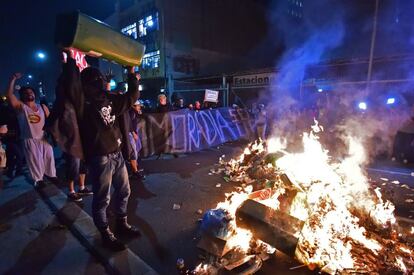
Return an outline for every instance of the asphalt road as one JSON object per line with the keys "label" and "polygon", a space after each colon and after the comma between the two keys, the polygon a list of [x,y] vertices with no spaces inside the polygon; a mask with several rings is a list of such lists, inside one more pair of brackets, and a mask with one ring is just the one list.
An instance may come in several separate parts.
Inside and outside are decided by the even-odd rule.
{"label": "asphalt road", "polygon": [[[202,212],[215,207],[217,203],[224,200],[226,192],[231,192],[235,186],[231,183],[227,183],[218,175],[209,175],[209,170],[218,162],[218,158],[224,154],[228,157],[239,155],[244,148],[244,144],[240,142],[224,144],[219,147],[190,154],[180,155],[177,159],[169,155],[164,155],[159,159],[151,158],[142,161],[141,167],[145,169],[147,177],[144,183],[132,180],[131,185],[132,193],[129,204],[129,219],[131,223],[138,226],[142,233],[140,238],[133,240],[127,240],[130,248],[140,257],[161,274],[176,274],[176,258],[184,258],[188,267],[193,267],[199,262],[198,253],[196,246],[199,239],[198,229],[199,219],[203,216],[196,213],[200,208]],[[413,218],[413,203],[408,203],[404,201],[414,197],[414,178],[410,175],[411,167],[395,167],[386,163],[382,163],[368,170],[373,185],[387,190],[387,197],[396,202],[398,214],[408,218]],[[292,270],[289,268],[296,267],[300,264],[280,253],[276,253],[276,255],[266,262],[259,274],[313,274],[305,267]],[[86,197],[81,205],[87,213],[91,214],[91,197]],[[174,204],[181,206],[178,210],[173,209]],[[399,184],[391,183],[397,179]],[[407,183],[408,189],[402,186]],[[215,186],[220,183],[220,187]]]}

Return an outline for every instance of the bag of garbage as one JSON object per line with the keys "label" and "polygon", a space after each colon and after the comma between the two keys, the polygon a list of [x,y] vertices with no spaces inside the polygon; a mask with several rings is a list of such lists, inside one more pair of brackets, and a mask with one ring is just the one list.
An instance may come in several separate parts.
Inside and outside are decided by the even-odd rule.
{"label": "bag of garbage", "polygon": [[219,238],[225,239],[231,232],[231,227],[230,222],[232,219],[229,213],[224,209],[210,209],[203,216],[200,228],[202,232]]}

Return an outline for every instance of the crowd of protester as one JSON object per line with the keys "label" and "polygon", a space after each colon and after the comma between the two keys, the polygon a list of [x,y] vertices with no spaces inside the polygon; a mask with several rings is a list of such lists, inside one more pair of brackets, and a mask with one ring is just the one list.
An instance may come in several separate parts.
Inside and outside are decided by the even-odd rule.
{"label": "crowd of protester", "polygon": [[197,111],[216,108],[219,106],[219,102],[212,102],[204,101],[203,104],[198,100],[197,100],[193,103],[186,104],[184,98],[180,97],[178,97],[173,103],[169,103],[167,95],[163,93],[162,93],[158,95],[157,99],[157,103],[155,109],[151,110],[151,108],[148,108],[148,112],[164,113],[172,111],[183,110],[187,109],[193,111]]}
{"label": "crowd of protester", "polygon": [[[8,178],[12,179],[23,174],[23,168],[27,166],[30,177],[35,187],[42,187],[48,182],[60,183],[56,176],[55,158],[53,147],[56,143],[44,128],[54,128],[46,125],[56,122],[57,117],[63,116],[62,110],[68,109],[64,102],[74,96],[65,90],[73,88],[73,84],[67,82],[72,77],[64,68],[62,74],[58,81],[56,92],[56,100],[53,105],[48,105],[36,98],[36,89],[29,86],[20,87],[16,84],[22,76],[19,72],[11,77],[5,96],[0,99],[0,159],[0,171],[5,171]],[[157,105],[151,108],[145,105],[145,101],[137,99],[128,110],[122,115],[119,127],[124,140],[118,142],[127,145],[121,147],[128,149],[121,150],[124,158],[128,164],[128,173],[130,179],[145,180],[144,170],[139,167],[139,153],[142,147],[138,125],[144,111],[150,113],[163,113],[180,110],[199,111],[218,107],[218,103],[210,102],[202,102],[197,100],[193,103],[185,104],[184,98],[178,97],[171,105],[166,94],[162,93],[157,96]],[[61,158],[64,162],[64,176],[68,191],[68,199],[77,202],[82,201],[82,196],[91,195],[95,192],[87,187],[86,176],[88,171],[85,156],[81,157],[76,153],[72,154],[63,149]],[[258,111],[255,115],[259,120],[258,129],[258,137],[265,138],[266,124],[264,105],[260,105]],[[119,85],[112,91],[107,81],[103,88],[108,96],[117,97],[126,94],[125,85]],[[95,72],[93,77],[88,75],[90,68],[79,75],[81,81],[85,82],[87,78],[96,78],[91,82],[102,81],[106,78]],[[98,139],[90,134],[85,134],[88,141]],[[72,128],[74,120],[66,122],[67,128]],[[106,117],[106,124],[111,124],[111,117]],[[101,110],[100,117],[105,118],[105,110]],[[84,132],[90,133],[89,124]],[[91,148],[88,144],[81,147]],[[53,108],[52,116],[49,107]],[[85,98],[89,97],[86,90]],[[98,151],[103,149],[97,147]]]}
{"label": "crowd of protester", "polygon": [[[140,158],[139,153],[142,147],[140,133],[138,126],[145,108],[144,101],[139,100],[138,82],[140,77],[132,67],[128,68],[127,85],[122,85],[111,91],[106,77],[97,68],[89,67],[80,72],[73,59],[69,58],[62,63],[62,71],[55,90],[56,100],[51,106],[36,97],[36,88],[28,86],[21,87],[17,85],[23,74],[16,73],[11,76],[6,93],[0,100],[0,171],[11,180],[22,175],[26,168],[31,181],[35,188],[40,188],[49,183],[68,186],[67,196],[70,201],[81,202],[83,196],[93,195],[92,204],[92,214],[94,222],[102,237],[102,244],[110,249],[118,251],[127,248],[118,238],[120,234],[139,236],[141,232],[127,222],[127,206],[130,193],[130,180],[145,181],[144,171],[139,166]],[[217,107],[216,103],[196,101],[186,105],[183,98],[177,98],[171,105],[166,94],[159,94],[156,107],[144,111],[163,113],[186,109],[196,111]],[[110,229],[106,211],[112,197],[116,217],[116,235]],[[62,153],[64,176],[58,179],[54,155]],[[115,191],[111,197],[111,186]]]}
{"label": "crowd of protester", "polygon": [[[40,188],[48,182],[60,184],[56,171],[54,151],[52,144],[57,145],[63,153],[66,183],[68,188],[68,199],[76,202],[81,201],[83,196],[93,195],[92,210],[93,219],[102,236],[103,245],[114,250],[122,250],[126,247],[110,229],[106,211],[111,199],[111,185],[114,189],[113,199],[115,208],[117,233],[135,236],[141,235],[138,230],[127,222],[127,206],[130,193],[130,180],[145,181],[144,171],[140,167],[140,151],[142,147],[140,133],[138,126],[144,112],[164,113],[181,110],[199,111],[218,107],[219,103],[198,101],[188,103],[180,96],[171,104],[166,94],[162,93],[157,96],[157,105],[149,109],[139,97],[138,82],[140,78],[132,68],[128,68],[127,85],[120,86],[127,87],[128,91],[117,89],[110,91],[108,80],[97,68],[89,67],[80,72],[73,59],[69,59],[63,65],[56,89],[56,100],[51,111],[46,104],[36,103],[36,89],[27,85],[16,89],[18,80],[23,76],[19,73],[12,74],[5,96],[0,99],[0,171],[6,171],[6,176],[12,179],[23,174],[25,165],[34,187]],[[324,125],[328,126],[334,123],[331,119],[342,120],[339,104],[334,109],[319,103],[305,108],[299,108],[295,105],[276,112],[263,104],[253,104],[248,111],[255,122],[256,138],[266,139],[270,133],[276,133],[269,127],[269,119],[278,121],[277,128],[285,134],[294,128],[292,132],[296,133],[309,128],[316,118]]]}
{"label": "crowd of protester", "polygon": [[[36,188],[40,188],[49,182],[60,185],[62,183],[56,176],[55,153],[60,150],[54,150],[52,144],[56,143],[63,152],[65,175],[68,188],[68,199],[74,201],[82,201],[82,196],[93,195],[92,204],[92,214],[94,222],[102,236],[102,244],[110,249],[118,251],[127,248],[119,239],[119,235],[140,236],[140,231],[127,222],[127,205],[130,192],[129,178],[144,179],[143,170],[139,169],[138,160],[141,145],[137,125],[137,121],[141,115],[138,86],[139,77],[135,74],[133,68],[129,68],[128,81],[128,92],[124,94],[110,94],[106,89],[106,79],[97,68],[88,68],[80,72],[72,58],[63,64],[63,69],[58,81],[54,106],[51,111],[45,104],[37,104],[35,88],[27,86],[17,88],[17,82],[23,76],[19,73],[12,74],[5,96],[1,98],[0,115],[0,168],[10,180],[21,175],[26,166],[31,181]],[[116,235],[110,229],[106,211],[112,197],[116,217]],[[130,164],[130,174],[127,170],[126,161]],[[111,198],[111,185],[115,190]],[[78,190],[74,189],[78,182]],[[5,144],[6,152],[2,149]],[[87,185],[93,186],[90,190]]]}

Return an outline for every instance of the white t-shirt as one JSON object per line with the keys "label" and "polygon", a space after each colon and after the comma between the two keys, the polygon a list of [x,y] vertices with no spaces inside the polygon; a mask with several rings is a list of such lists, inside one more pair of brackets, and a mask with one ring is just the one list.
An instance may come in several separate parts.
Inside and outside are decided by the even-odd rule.
{"label": "white t-shirt", "polygon": [[36,104],[37,111],[33,111],[27,104],[23,104],[23,108],[19,111],[18,115],[18,119],[20,130],[20,134],[22,139],[31,139],[29,138],[38,139],[42,139],[44,135],[43,128],[45,124],[45,114],[40,104]]}

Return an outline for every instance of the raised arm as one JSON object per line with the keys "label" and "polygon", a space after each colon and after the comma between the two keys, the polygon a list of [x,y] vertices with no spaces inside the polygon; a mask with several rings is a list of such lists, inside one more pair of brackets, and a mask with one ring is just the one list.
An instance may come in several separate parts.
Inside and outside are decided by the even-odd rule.
{"label": "raised arm", "polygon": [[114,114],[116,115],[120,115],[127,111],[138,99],[140,95],[140,93],[138,89],[138,82],[140,78],[140,75],[136,75],[133,67],[129,67],[128,70],[129,71],[128,76],[128,91],[126,94],[122,95],[115,95],[110,97],[113,103]]}
{"label": "raised arm", "polygon": [[66,59],[66,63],[63,63],[62,73],[59,78],[57,88],[57,99],[59,93],[59,98],[62,105],[64,100],[68,100],[74,107],[78,118],[82,118],[83,114],[84,104],[84,95],[82,89],[80,77],[80,73],[75,60],[70,56],[70,51],[66,51],[67,58]]}
{"label": "raised arm", "polygon": [[18,110],[22,109],[23,104],[14,94],[14,89],[16,80],[20,79],[22,76],[22,74],[20,73],[15,73],[11,78],[9,84],[7,92],[7,97],[10,104],[14,109]]}

